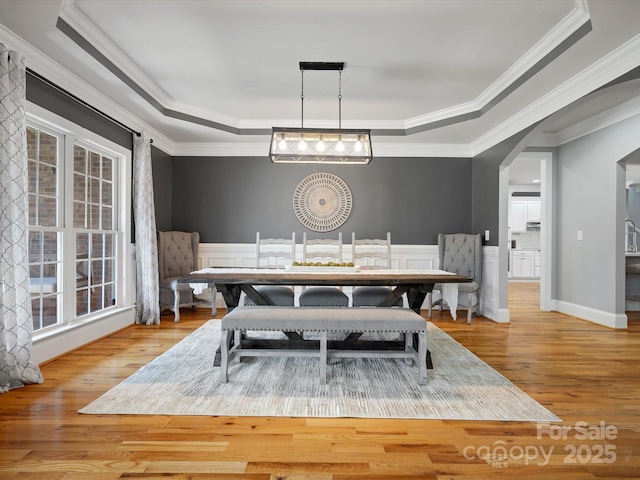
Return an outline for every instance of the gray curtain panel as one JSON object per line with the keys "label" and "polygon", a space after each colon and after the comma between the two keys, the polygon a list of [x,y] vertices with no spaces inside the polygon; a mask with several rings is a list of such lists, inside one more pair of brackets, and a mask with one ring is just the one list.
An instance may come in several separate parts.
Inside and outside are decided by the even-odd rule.
{"label": "gray curtain panel", "polygon": [[158,256],[153,184],[150,139],[148,132],[144,132],[138,137],[134,132],[133,171],[133,203],[135,227],[136,261],[136,282],[137,310],[136,323],[149,325],[160,323],[159,289]]}
{"label": "gray curtain panel", "polygon": [[28,181],[26,135],[26,79],[25,60],[19,52],[10,51],[0,42],[0,323],[0,393],[31,383],[42,383],[43,379],[38,366],[30,360],[33,331],[33,323],[29,287],[28,242]]}

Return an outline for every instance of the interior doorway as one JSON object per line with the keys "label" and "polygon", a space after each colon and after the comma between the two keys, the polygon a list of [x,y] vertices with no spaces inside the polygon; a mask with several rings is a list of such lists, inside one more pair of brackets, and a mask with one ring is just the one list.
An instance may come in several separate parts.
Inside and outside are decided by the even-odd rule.
{"label": "interior doorway", "polygon": [[528,289],[535,288],[537,292],[535,299],[540,310],[550,311],[552,271],[551,253],[552,237],[552,209],[553,155],[551,151],[534,152],[524,151],[509,165],[508,212],[508,240],[507,244],[508,264],[508,304],[513,297],[509,293],[512,284],[522,283],[527,285]]}
{"label": "interior doorway", "polygon": [[636,163],[636,159],[633,161],[627,161],[625,165],[626,187],[625,223],[624,227],[625,259],[625,313],[635,312],[640,314],[640,192],[640,164]]}

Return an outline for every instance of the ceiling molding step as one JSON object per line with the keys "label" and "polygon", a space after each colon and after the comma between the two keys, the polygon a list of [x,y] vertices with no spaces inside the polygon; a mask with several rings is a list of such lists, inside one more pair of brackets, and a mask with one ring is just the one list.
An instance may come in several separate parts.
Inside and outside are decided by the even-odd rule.
{"label": "ceiling molding step", "polygon": [[[404,135],[409,135],[440,127],[457,123],[481,116],[525,82],[543,65],[559,54],[559,48],[563,51],[578,40],[582,35],[572,38],[590,19],[584,0],[574,0],[575,8],[497,80],[474,100],[449,108],[404,120]],[[87,52],[95,58],[155,108],[164,115],[216,129],[238,134],[252,134],[254,127],[251,122],[249,127],[240,126],[241,120],[209,111],[205,112],[185,105],[168,96],[164,90],[148,77],[112,42],[87,18],[75,7],[74,0],[63,0],[59,16],[73,31],[66,28],[60,29],[82,48],[83,40],[88,43],[120,72],[117,72],[94,54]],[[383,135],[397,135],[397,127],[393,127],[388,133],[379,127],[377,133]],[[250,132],[242,132],[244,128],[249,128]]]}
{"label": "ceiling molding step", "polygon": [[565,144],[582,137],[611,126],[640,114],[640,95],[631,99],[607,110],[599,113],[582,121],[560,131],[555,135],[557,140],[557,146]]}
{"label": "ceiling molding step", "polygon": [[[581,0],[575,0],[575,8],[525,54],[475,99],[455,106],[412,118],[405,121],[405,128],[415,130],[415,133],[431,128],[438,127],[481,116],[520,85],[528,80],[532,74],[536,72],[541,64],[545,64],[567,49],[585,35],[590,29],[583,28],[590,23],[590,16],[585,2]],[[571,37],[582,30],[584,30],[572,39]]]}
{"label": "ceiling molding step", "polygon": [[474,156],[479,154],[533,124],[545,118],[621,76],[640,65],[640,34],[588,67],[558,87],[543,96],[513,116],[472,142],[471,147]]}
{"label": "ceiling molding step", "polygon": [[379,143],[372,139],[373,144],[372,146],[374,162],[376,157],[412,157],[417,158],[421,157],[430,158],[471,158],[471,149],[469,145],[461,144],[439,144],[417,143],[402,144],[394,143]]}
{"label": "ceiling molding step", "polygon": [[174,143],[172,150],[166,153],[172,156],[186,156],[209,157],[263,157],[268,160],[269,148],[269,141],[268,139],[263,143],[201,143]]}
{"label": "ceiling molding step", "polygon": [[404,128],[408,130],[414,129],[419,130],[428,125],[432,127],[436,125],[440,126],[444,124],[452,124],[451,120],[464,117],[465,118],[470,115],[476,118],[480,115],[481,108],[476,99],[472,101],[460,104],[455,106],[408,119],[404,123]]}
{"label": "ceiling molding step", "polygon": [[127,110],[121,107],[69,71],[24,40],[0,24],[0,39],[14,50],[19,51],[26,57],[27,66],[34,71],[100,110],[117,119],[124,124],[138,131],[145,131],[149,132],[154,141],[154,145],[166,152],[174,148],[173,144],[168,138],[133,115]]}
{"label": "ceiling molding step", "polygon": [[[107,59],[123,72],[126,76],[160,104],[166,106],[171,98],[159,85],[147,76],[98,28],[76,7],[73,0],[63,0],[59,13],[59,17],[71,27],[82,39],[90,44]],[[64,31],[62,32],[69,36],[68,32]],[[78,43],[73,37],[74,43]]]}
{"label": "ceiling molding step", "polygon": [[[482,110],[512,85],[532,71],[537,71],[537,66],[542,63],[546,63],[547,57],[552,56],[551,60],[559,55],[585,35],[591,28],[587,29],[567,44],[563,45],[575,34],[589,24],[591,19],[585,2],[576,0],[574,9],[540,40],[499,78],[474,100]],[[561,51],[555,51],[561,47]]]}
{"label": "ceiling molding step", "polygon": [[20,51],[24,54],[25,53],[23,47],[22,49],[14,43],[17,38],[23,45],[26,44],[32,49],[34,48],[25,42],[19,37],[10,30],[1,24],[0,25],[0,41],[2,41],[7,49],[16,51]]}
{"label": "ceiling molding step", "polygon": [[156,138],[163,137],[159,133],[141,121],[127,110],[121,107],[56,62],[39,50],[0,24],[0,38],[13,49],[20,52],[25,56],[27,67],[34,71],[100,110],[101,110],[137,131],[147,130]]}
{"label": "ceiling molding step", "polygon": [[[207,157],[268,157],[268,142],[263,143],[246,143],[242,144],[234,143],[184,143],[174,144],[169,151],[163,150],[171,156],[184,157],[188,156]],[[385,157],[397,158],[408,157],[418,158],[422,157],[465,158],[471,158],[471,150],[467,145],[445,144],[420,144],[374,143],[373,148],[374,162],[376,157],[380,158]]]}
{"label": "ceiling molding step", "polygon": [[557,135],[550,133],[539,133],[536,137],[531,140],[528,147],[537,148],[555,148],[560,145],[558,140]]}

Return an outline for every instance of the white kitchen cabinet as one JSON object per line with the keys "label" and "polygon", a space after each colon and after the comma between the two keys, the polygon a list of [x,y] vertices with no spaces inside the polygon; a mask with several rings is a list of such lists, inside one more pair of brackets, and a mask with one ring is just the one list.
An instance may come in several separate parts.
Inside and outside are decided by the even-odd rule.
{"label": "white kitchen cabinet", "polygon": [[513,197],[510,206],[509,225],[512,233],[526,232],[526,222],[540,222],[541,214],[541,206],[540,199],[536,198],[520,197]]}
{"label": "white kitchen cabinet", "polygon": [[511,250],[511,261],[510,278],[540,278],[540,252],[532,250]]}
{"label": "white kitchen cabinet", "polygon": [[533,278],[534,274],[534,251],[526,251],[514,250],[512,253],[512,278]]}
{"label": "white kitchen cabinet", "polygon": [[540,200],[527,200],[527,222],[540,222],[541,216],[541,204]]}
{"label": "white kitchen cabinet", "polygon": [[512,233],[522,232],[526,231],[527,208],[526,201],[520,200],[512,200],[511,204],[511,208],[509,225]]}

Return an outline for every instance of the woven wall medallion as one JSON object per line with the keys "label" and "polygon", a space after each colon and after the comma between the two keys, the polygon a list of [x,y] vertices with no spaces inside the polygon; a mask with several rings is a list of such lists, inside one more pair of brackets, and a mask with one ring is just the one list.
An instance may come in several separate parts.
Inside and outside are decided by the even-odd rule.
{"label": "woven wall medallion", "polygon": [[351,213],[352,203],[351,193],[347,185],[342,179],[335,175],[327,173],[315,173],[303,179],[296,188],[293,197],[293,209],[298,219],[304,226],[313,231],[322,232],[335,230],[345,222]]}

